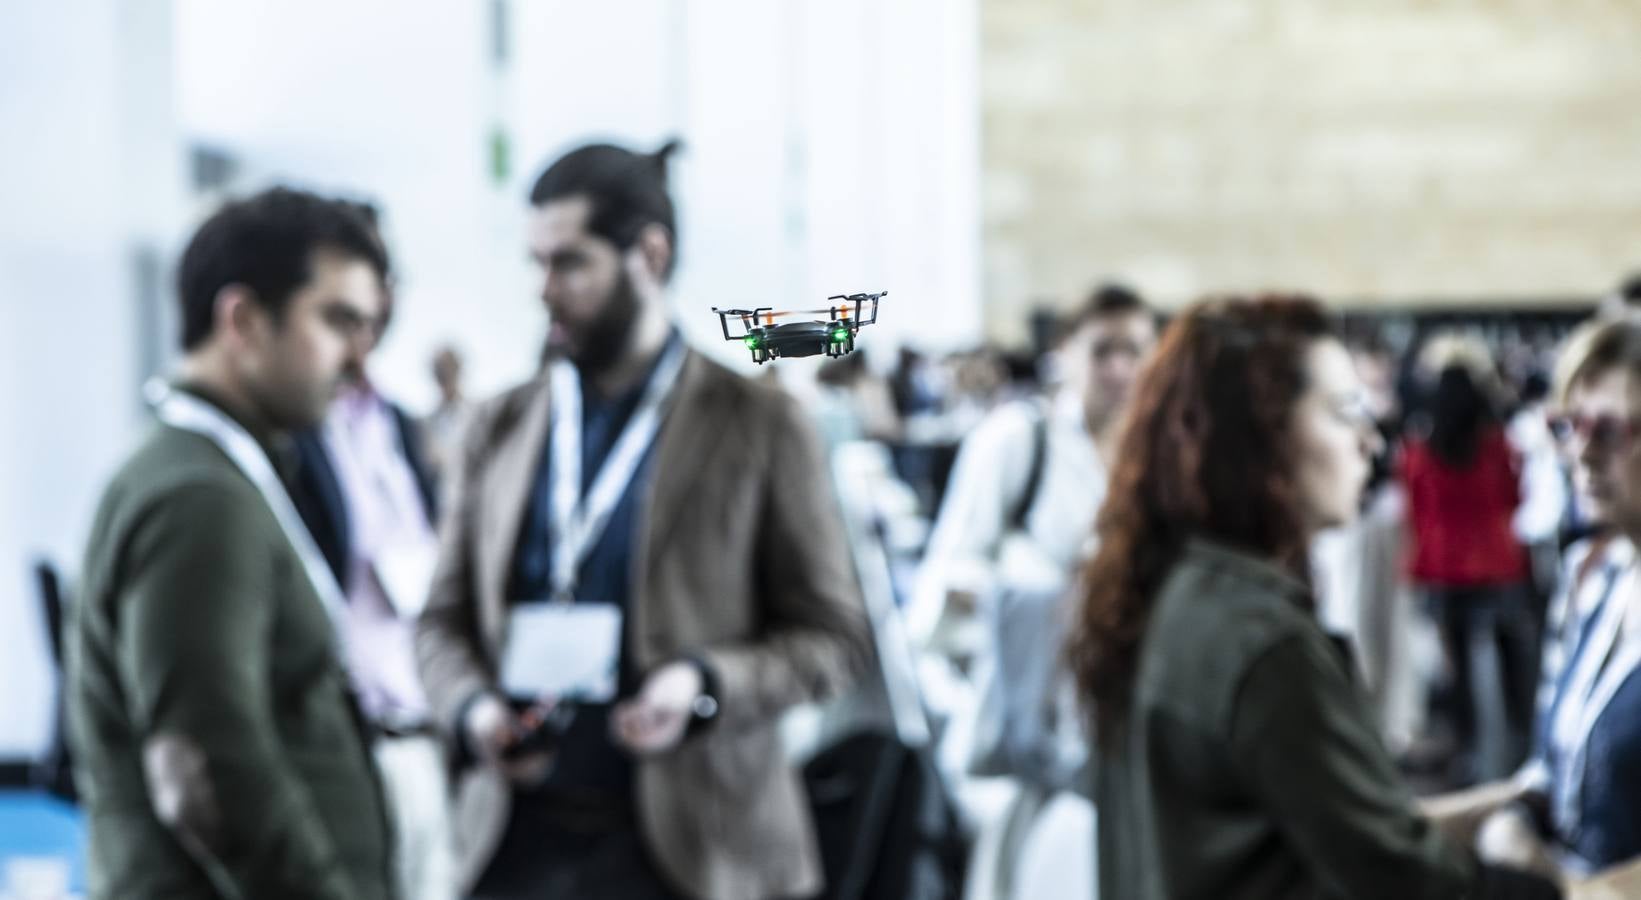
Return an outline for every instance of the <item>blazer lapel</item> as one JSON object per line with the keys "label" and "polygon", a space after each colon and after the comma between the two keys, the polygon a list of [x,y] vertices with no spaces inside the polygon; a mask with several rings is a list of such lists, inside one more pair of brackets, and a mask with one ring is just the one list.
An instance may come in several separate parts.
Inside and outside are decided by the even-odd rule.
{"label": "blazer lapel", "polygon": [[681,374],[676,394],[655,448],[654,472],[648,492],[645,521],[638,550],[634,558],[635,584],[641,591],[653,548],[663,544],[700,479],[696,477],[702,464],[733,431],[735,423],[727,419],[713,389],[713,375],[709,362],[692,350]]}
{"label": "blazer lapel", "polygon": [[523,406],[517,428],[497,446],[493,464],[486,476],[482,498],[485,520],[481,526],[480,571],[481,604],[499,621],[506,609],[508,582],[524,514],[531,501],[550,421],[548,380],[543,376],[522,398]]}

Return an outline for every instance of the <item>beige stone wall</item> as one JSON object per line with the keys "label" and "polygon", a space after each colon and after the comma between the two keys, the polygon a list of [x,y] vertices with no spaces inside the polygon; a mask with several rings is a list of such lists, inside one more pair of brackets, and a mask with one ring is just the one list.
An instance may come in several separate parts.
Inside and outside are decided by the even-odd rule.
{"label": "beige stone wall", "polygon": [[981,58],[985,293],[988,333],[1010,341],[1023,333],[1023,306],[1038,297],[1072,304],[1101,276],[1121,276],[1168,304],[1219,289],[1296,288],[1351,302],[1504,301],[1591,296],[1641,264],[1641,3],[1565,0],[982,0]]}

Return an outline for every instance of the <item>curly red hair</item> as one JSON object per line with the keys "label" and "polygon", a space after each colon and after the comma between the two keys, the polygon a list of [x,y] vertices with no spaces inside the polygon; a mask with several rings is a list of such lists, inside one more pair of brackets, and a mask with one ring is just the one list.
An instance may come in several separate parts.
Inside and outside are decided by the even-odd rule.
{"label": "curly red hair", "polygon": [[1082,698],[1092,704],[1103,740],[1128,709],[1139,648],[1161,583],[1188,537],[1206,537],[1285,564],[1308,583],[1307,537],[1301,516],[1290,432],[1293,409],[1307,386],[1307,353],[1316,342],[1336,335],[1331,319],[1315,300],[1295,295],[1212,298],[1191,308],[1172,322],[1139,380],[1116,446],[1108,491],[1097,525],[1098,549],[1085,570],[1084,592],[1076,606],[1067,653]]}

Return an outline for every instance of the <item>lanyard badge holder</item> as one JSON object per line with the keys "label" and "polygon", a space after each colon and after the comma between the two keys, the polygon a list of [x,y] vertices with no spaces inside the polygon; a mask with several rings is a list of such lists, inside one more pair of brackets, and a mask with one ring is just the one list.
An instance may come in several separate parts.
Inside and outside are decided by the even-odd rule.
{"label": "lanyard badge holder", "polygon": [[[519,753],[551,749],[572,725],[578,705],[610,703],[616,698],[622,616],[620,608],[608,603],[577,602],[577,572],[594,548],[657,434],[686,354],[682,341],[674,340],[662,354],[638,404],[588,489],[582,494],[582,413],[580,376],[570,363],[556,360],[549,371],[552,415],[550,430],[551,475],[550,509],[553,549],[548,602],[514,606],[502,668],[502,688],[527,721],[528,733],[514,748]],[[541,704],[545,698],[554,701],[543,715]]]}
{"label": "lanyard badge holder", "polygon": [[1624,635],[1624,622],[1641,586],[1635,561],[1627,561],[1615,579],[1609,580],[1606,595],[1597,612],[1598,620],[1573,669],[1552,729],[1552,738],[1564,759],[1564,769],[1553,790],[1552,815],[1559,828],[1571,833],[1578,831],[1591,732],[1617,693],[1641,665],[1641,639]]}

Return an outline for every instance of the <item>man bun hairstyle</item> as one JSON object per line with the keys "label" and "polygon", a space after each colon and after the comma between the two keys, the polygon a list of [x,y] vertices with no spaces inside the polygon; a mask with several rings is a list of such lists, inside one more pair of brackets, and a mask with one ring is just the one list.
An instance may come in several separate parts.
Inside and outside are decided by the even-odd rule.
{"label": "man bun hairstyle", "polygon": [[535,208],[560,200],[584,196],[590,204],[587,231],[607,241],[624,253],[633,246],[644,227],[655,223],[666,229],[673,249],[662,277],[670,279],[679,255],[679,241],[674,204],[669,193],[669,162],[683,144],[677,139],[670,139],[652,153],[639,153],[617,145],[605,143],[588,144],[572,150],[548,166],[533,185],[528,199]]}

